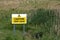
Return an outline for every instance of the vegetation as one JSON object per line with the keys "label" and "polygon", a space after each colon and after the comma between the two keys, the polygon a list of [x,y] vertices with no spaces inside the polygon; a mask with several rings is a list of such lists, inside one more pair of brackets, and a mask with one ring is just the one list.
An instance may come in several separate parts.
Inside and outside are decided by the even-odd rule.
{"label": "vegetation", "polygon": [[[58,10],[60,7],[59,7],[60,1],[58,0],[58,1],[56,1],[55,0],[53,1],[53,0],[44,1],[44,0],[41,1],[39,0],[39,1],[36,1],[34,0],[33,1],[32,0],[30,1],[28,0],[28,1],[22,1],[22,3],[20,3],[20,1],[19,2],[17,1],[17,4],[15,5],[15,1],[13,0],[13,4],[12,3],[10,3],[11,1],[9,2],[9,0],[8,1],[7,5],[6,2],[5,3],[3,3],[4,0],[0,0],[1,3],[0,3],[1,5],[0,5],[0,40],[23,40],[23,28],[22,25],[16,25],[16,33],[13,33],[13,25],[11,24],[11,14],[15,13],[16,14],[17,13],[17,14],[20,14],[20,13],[27,13],[28,16],[28,23],[25,25],[26,27],[25,28],[26,30],[25,30],[27,34],[26,34],[25,38],[26,40],[32,40],[31,37],[28,37],[27,35],[34,35],[34,33],[36,33],[36,32],[43,32],[43,37],[41,38],[41,40],[60,40],[60,35],[58,35],[60,33],[58,32],[58,34],[57,34],[57,31],[54,29],[56,25],[59,25],[55,23],[56,22],[58,23],[59,21],[58,20],[60,19],[58,18],[59,16],[57,15],[59,12],[55,10]],[[31,30],[31,33],[30,34],[28,34],[28,31]],[[57,9],[57,7],[59,8]],[[57,19],[57,21],[55,19]],[[23,3],[23,2],[25,2]],[[18,5],[16,6],[16,5]],[[56,5],[58,5],[56,6]],[[9,4],[10,3],[10,4]],[[59,26],[58,26],[59,27]],[[59,30],[58,31],[59,31]],[[15,34],[15,35],[14,35]]]}

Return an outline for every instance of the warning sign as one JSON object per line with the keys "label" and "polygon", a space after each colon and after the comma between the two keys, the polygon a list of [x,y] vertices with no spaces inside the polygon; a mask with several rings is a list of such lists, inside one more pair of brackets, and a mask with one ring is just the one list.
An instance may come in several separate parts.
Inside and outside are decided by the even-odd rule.
{"label": "warning sign", "polygon": [[12,14],[12,24],[26,24],[27,22],[27,14]]}

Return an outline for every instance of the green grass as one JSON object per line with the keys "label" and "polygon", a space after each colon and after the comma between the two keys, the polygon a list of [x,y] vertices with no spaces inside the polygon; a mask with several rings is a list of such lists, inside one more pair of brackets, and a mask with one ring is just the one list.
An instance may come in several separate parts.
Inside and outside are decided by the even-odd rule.
{"label": "green grass", "polygon": [[[51,23],[52,22],[50,17],[53,17],[53,14],[50,15],[48,16],[49,13],[49,9],[53,9],[53,10],[50,10],[50,13],[52,13],[53,12],[54,13],[55,12],[54,9],[60,8],[59,5],[60,4],[60,1],[57,1],[57,0],[56,1],[55,0],[53,1],[53,0],[48,0],[48,1],[45,0],[44,2],[43,0],[40,1],[36,1],[36,3],[35,3],[35,0],[32,1],[28,0],[30,2],[28,3],[27,1],[22,1],[22,3],[19,3],[19,1],[18,0],[15,6],[15,3],[14,3],[15,1],[13,1],[13,4],[10,3],[11,0],[8,0],[8,3],[6,4],[3,3],[4,0],[0,0],[0,2],[2,2],[2,3],[0,3],[1,5],[0,5],[0,40],[14,40],[15,38],[14,37],[16,37],[16,40],[23,40],[23,36],[22,35],[23,35],[23,32],[22,31],[24,30],[22,29],[23,28],[22,25],[16,25],[16,35],[14,36],[14,33],[13,33],[13,25],[11,24],[11,14],[15,13],[20,14],[20,13],[27,13],[28,14],[28,23],[26,24],[26,33],[28,30],[32,30],[32,33],[31,34],[37,33],[35,33],[40,31],[40,32],[43,32],[44,33],[42,38],[42,40],[55,40],[56,37],[57,37],[56,34],[54,34],[54,28],[53,28]],[[33,40],[30,37],[27,36],[26,38],[26,40]],[[37,15],[35,15],[35,11],[37,13]],[[46,17],[46,13],[48,17]],[[18,5],[17,7],[16,5]],[[40,17],[42,15],[42,17]],[[50,30],[50,28],[52,29]],[[59,36],[58,38],[60,38]],[[23,3],[23,2],[25,2]],[[58,6],[56,7],[56,6]],[[54,16],[56,16],[54,15]],[[32,18],[32,20],[31,19]],[[45,24],[45,23],[47,23]],[[21,2],[21,1],[20,1]],[[49,6],[49,7],[48,7]],[[54,12],[53,11],[54,11]],[[43,14],[44,14],[44,15]],[[54,21],[54,20],[53,20]],[[40,23],[39,23],[40,22]],[[50,25],[51,24],[51,25]],[[49,33],[50,32],[50,33]],[[29,34],[30,35],[30,34]]]}
{"label": "green grass", "polygon": [[[52,25],[50,25],[51,24],[51,21],[49,22],[50,19],[49,17],[52,17],[54,14],[53,15],[51,14],[50,16],[48,16],[49,13],[49,11],[48,11],[49,9],[47,10],[47,9],[39,9],[35,11],[35,10],[32,11],[30,10],[30,11],[22,11],[22,10],[16,10],[16,9],[15,10],[11,9],[7,11],[7,10],[0,10],[0,14],[1,16],[0,16],[0,31],[1,33],[0,33],[0,36],[1,37],[0,40],[14,40],[15,38],[14,37],[16,37],[16,40],[22,40],[23,39],[23,36],[22,35],[24,34],[22,32],[23,31],[22,25],[16,25],[16,36],[14,36],[14,33],[13,33],[13,25],[11,24],[11,15],[12,13],[18,13],[19,14],[19,13],[27,13],[29,17],[29,19],[28,19],[28,24],[26,25],[26,33],[28,30],[32,30],[32,33],[31,34],[37,33],[35,33],[40,31],[40,32],[43,32],[45,34],[43,35],[42,40],[55,40],[55,34],[54,34],[54,31],[51,31],[51,30],[53,30],[53,28]],[[33,13],[35,13],[36,11],[37,14],[36,17],[31,15],[32,15],[35,15]],[[48,16],[48,18],[47,17],[46,18],[44,17],[43,16],[45,15],[45,13],[47,13],[47,15],[46,16]],[[27,36],[28,38],[26,38],[26,40],[30,39],[31,40],[31,38]],[[41,19],[39,19],[40,17],[38,17],[42,15],[42,18]],[[53,10],[50,11],[50,14],[52,12],[54,13]],[[42,21],[44,19],[44,23],[46,23],[44,26],[43,21]],[[37,20],[33,19],[37,17]],[[46,22],[45,22],[45,19],[48,19],[48,20],[46,20]],[[31,19],[30,17],[32,17],[32,20]],[[29,14],[31,13],[32,15]],[[51,27],[52,29],[50,30]],[[29,21],[30,19],[31,21]],[[34,20],[33,22],[32,20]],[[30,24],[29,22],[31,22]],[[38,22],[40,22],[39,24]],[[41,13],[43,13],[41,14]],[[44,18],[42,19],[42,18]],[[39,21],[38,20],[39,19]],[[41,20],[41,22],[40,21]],[[44,14],[44,15],[43,15]],[[44,19],[45,18],[45,19]],[[46,22],[47,22],[47,23]],[[51,31],[51,32],[50,31]],[[50,33],[49,32],[50,32]]]}

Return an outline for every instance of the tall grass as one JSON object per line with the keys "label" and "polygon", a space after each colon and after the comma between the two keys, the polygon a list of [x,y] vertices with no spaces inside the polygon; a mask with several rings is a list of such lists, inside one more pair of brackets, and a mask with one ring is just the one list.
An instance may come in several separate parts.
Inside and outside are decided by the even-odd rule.
{"label": "tall grass", "polygon": [[[55,19],[55,11],[54,10],[44,9],[40,9],[27,11],[19,10],[15,9],[11,9],[9,10],[0,10],[0,23],[1,27],[0,25],[0,31],[3,32],[7,33],[5,34],[3,34],[5,33],[1,34],[0,35],[3,35],[0,37],[4,38],[4,40],[14,40],[15,38],[13,36],[13,25],[11,23],[11,14],[15,13],[19,13],[17,14],[22,13],[27,13],[28,15],[28,22],[25,26],[27,27],[25,28],[27,33],[28,30],[32,30],[32,33],[30,34],[33,34],[37,32],[43,32],[44,33],[42,39],[43,40],[50,40],[48,39],[53,40],[55,40],[55,35],[53,29],[53,23],[55,22],[54,17]],[[23,34],[22,33],[23,29],[22,25],[16,25],[16,40],[22,40],[22,36]],[[1,37],[3,36],[4,35],[2,34],[6,35],[8,36]],[[1,38],[0,40],[2,40]],[[3,30],[4,31],[2,31],[2,30]]]}

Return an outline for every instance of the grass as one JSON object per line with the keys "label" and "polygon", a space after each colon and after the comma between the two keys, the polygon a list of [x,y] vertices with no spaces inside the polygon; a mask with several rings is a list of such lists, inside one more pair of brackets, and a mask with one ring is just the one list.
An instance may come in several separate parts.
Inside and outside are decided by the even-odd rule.
{"label": "grass", "polygon": [[[54,1],[53,0],[43,1],[43,0],[40,1],[40,0],[39,1],[36,0],[36,3],[35,0],[32,0],[30,1],[30,0],[26,1],[25,0],[22,1],[20,0],[19,1],[16,1],[14,0],[12,1],[12,0],[9,0],[7,1],[7,0],[0,0],[0,40],[14,40],[15,38],[14,38],[14,33],[13,33],[13,25],[11,24],[11,14],[15,13],[20,14],[20,13],[27,13],[28,14],[28,17],[29,19],[28,20],[30,22],[31,21],[31,16],[33,20],[34,18],[38,19],[38,20],[34,20],[36,22],[32,23],[33,21],[31,23],[33,24],[30,24],[29,23],[26,25],[26,33],[28,30],[32,30],[32,33],[31,34],[37,33],[35,33],[41,31],[42,32],[45,34],[43,35],[42,40],[55,40],[55,37],[56,35],[54,34],[54,28],[50,26],[51,23],[50,23],[51,21],[50,22],[47,22],[47,25],[45,24],[44,26],[43,24],[34,24],[34,23],[37,22],[38,23],[40,20],[39,19],[41,18],[41,21],[44,21],[45,20],[43,17],[44,20],[42,20],[42,18],[40,17],[39,18],[35,18],[38,17],[38,15],[33,16],[35,14],[35,12],[37,12],[39,15],[40,16],[40,13],[43,13],[43,10],[45,14],[45,11],[44,10],[46,10],[46,13],[50,12],[48,11],[49,9],[57,9],[58,8],[59,9],[60,8],[60,1],[56,1],[54,0]],[[22,30],[22,25],[16,25],[16,34],[15,37],[16,37],[16,40],[22,40],[23,39],[23,36],[22,35],[24,35],[22,34],[23,32],[22,32],[23,30]],[[27,40],[30,39],[31,40],[31,38],[27,36],[26,39]],[[38,9],[43,8],[44,9],[38,10]],[[50,29],[49,27],[51,27],[51,30],[49,30]],[[49,33],[51,31],[51,34]],[[37,16],[35,17],[35,16]],[[48,9],[48,10],[47,9]],[[37,11],[36,11],[37,10]],[[38,11],[38,12],[37,11]],[[42,15],[42,14],[41,14]],[[50,20],[50,19],[49,19]],[[37,21],[38,21],[38,22]],[[41,22],[42,23],[42,22]],[[30,34],[29,34],[30,35]],[[59,38],[60,38],[60,37]]]}
{"label": "grass", "polygon": [[[0,40],[14,40],[15,39],[13,35],[13,25],[11,24],[11,15],[12,13],[23,13],[23,12],[27,13],[29,15],[30,12],[32,15],[29,16],[29,20],[31,16],[33,20],[35,18],[39,16],[37,14],[36,17],[35,16],[32,16],[32,15],[35,15],[33,13],[36,13],[34,11],[31,12],[31,11],[29,11],[27,12],[27,11],[19,11],[19,10],[13,10],[13,9],[11,9],[7,11],[7,10],[0,10],[0,15],[3,15],[0,18],[1,21],[0,21],[0,24],[1,26],[0,27],[1,34],[0,34],[1,36],[0,37],[2,38]],[[50,25],[51,23],[50,23],[51,21],[49,22],[48,20],[48,23],[47,23],[48,25],[44,25],[44,24],[42,24],[42,22],[41,23],[40,25],[39,24],[35,24],[33,23],[33,24],[30,24],[29,23],[26,25],[26,33],[28,30],[32,30],[32,33],[31,34],[37,33],[36,32],[40,32],[40,31],[44,33],[43,37],[42,37],[42,40],[49,40],[50,39],[50,40],[54,40],[55,37],[55,35],[53,35],[54,34],[54,32],[52,32],[51,30],[53,30],[53,29],[49,30],[50,27],[51,25]],[[16,38],[17,40],[22,40],[22,37],[24,37],[22,36],[23,34],[22,33],[23,30],[22,30],[22,25],[16,25]],[[40,15],[40,11],[41,13],[45,13],[45,12],[48,13],[49,11],[45,9],[42,9],[40,10],[39,9],[36,12],[41,16],[41,15],[44,16],[44,15],[42,15],[42,14]],[[27,36],[27,39],[26,40],[30,39],[31,40],[31,38]],[[52,34],[49,34],[50,30]],[[37,23],[40,22],[39,20]],[[37,20],[34,21],[36,22]],[[6,14],[4,15],[4,13]],[[42,21],[42,19],[40,19]],[[53,27],[51,27],[52,29]],[[39,18],[36,18],[39,19]],[[4,18],[2,19],[2,18]],[[43,12],[44,11],[44,12]],[[43,18],[44,18],[44,17]],[[49,19],[50,20],[50,19]],[[45,23],[45,22],[44,23]],[[48,37],[49,36],[49,37]]]}
{"label": "grass", "polygon": [[[18,40],[22,40],[22,32],[21,32],[17,30],[16,29],[16,33],[17,34],[13,33],[13,29],[12,31],[10,30],[5,30],[7,29],[3,30],[0,30],[1,31],[0,36],[0,40],[11,40],[9,39],[14,40],[16,38]],[[15,36],[13,35],[15,34]]]}
{"label": "grass", "polygon": [[[59,8],[60,1],[57,1],[53,0],[55,1],[51,0],[46,0],[48,1],[40,0],[35,2],[35,0],[31,1],[33,0],[28,0],[26,1],[22,0],[24,1],[18,0],[20,1],[16,0],[18,1],[12,0],[7,0],[9,1],[4,0],[2,1],[0,1],[0,9],[4,9],[2,10],[6,9],[5,10],[11,9],[15,8],[13,9],[17,9],[28,10],[35,9],[35,5],[37,8],[46,8],[55,9]],[[51,6],[51,4],[52,4],[52,5]]]}

